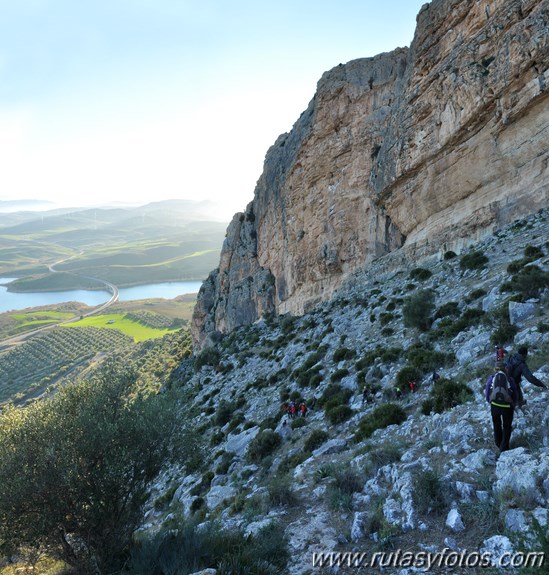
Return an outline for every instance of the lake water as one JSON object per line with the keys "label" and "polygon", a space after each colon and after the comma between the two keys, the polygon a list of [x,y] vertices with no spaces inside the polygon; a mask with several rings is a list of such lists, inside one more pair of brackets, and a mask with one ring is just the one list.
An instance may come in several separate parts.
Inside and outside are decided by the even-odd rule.
{"label": "lake water", "polygon": [[[96,306],[109,300],[111,296],[110,292],[106,291],[74,290],[55,292],[19,293],[8,292],[6,286],[0,285],[0,313],[11,310],[16,310],[71,301],[78,301],[90,306]],[[172,299],[179,295],[197,293],[202,283],[198,281],[187,281],[185,282],[170,282],[155,284],[150,284],[119,289],[119,301],[125,301],[154,298]],[[7,283],[16,278],[0,278],[0,284]]]}

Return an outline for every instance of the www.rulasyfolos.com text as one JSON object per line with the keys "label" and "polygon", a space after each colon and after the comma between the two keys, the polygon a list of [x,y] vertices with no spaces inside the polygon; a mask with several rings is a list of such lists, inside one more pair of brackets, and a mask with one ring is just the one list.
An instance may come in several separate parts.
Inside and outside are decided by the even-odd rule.
{"label": "www.rulasyfolos.com text", "polygon": [[496,557],[488,552],[468,551],[464,550],[457,552],[445,547],[442,551],[436,552],[418,551],[420,552],[405,551],[398,549],[393,551],[368,553],[358,552],[321,552],[313,553],[313,568],[328,567],[371,568],[378,567],[382,568],[391,567],[399,568],[414,567],[428,571],[434,568],[462,568],[491,567],[509,568],[540,567],[545,564],[545,554],[541,552],[506,552]]}

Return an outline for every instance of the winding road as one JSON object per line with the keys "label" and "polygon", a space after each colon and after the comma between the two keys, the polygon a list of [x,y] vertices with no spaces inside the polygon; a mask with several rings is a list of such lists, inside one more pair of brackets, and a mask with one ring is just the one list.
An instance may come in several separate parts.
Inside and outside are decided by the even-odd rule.
{"label": "winding road", "polygon": [[[78,321],[84,317],[95,315],[102,312],[113,304],[118,301],[119,295],[118,287],[113,284],[102,279],[89,276],[78,276],[104,284],[105,286],[112,295],[110,299],[96,308],[90,311],[70,319],[52,324],[26,332],[17,336],[6,339],[0,341],[0,351],[1,351],[13,345],[20,343],[26,339],[34,336],[49,329],[51,329],[60,325]],[[54,266],[84,253],[79,251],[79,254],[60,260],[48,265],[48,270],[52,273],[58,273]],[[77,274],[71,274],[76,276]]]}

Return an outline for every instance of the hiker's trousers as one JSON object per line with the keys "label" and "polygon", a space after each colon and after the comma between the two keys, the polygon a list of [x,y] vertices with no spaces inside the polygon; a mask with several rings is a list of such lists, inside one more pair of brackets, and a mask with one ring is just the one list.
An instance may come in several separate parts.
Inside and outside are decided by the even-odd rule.
{"label": "hiker's trousers", "polygon": [[514,413],[514,407],[500,407],[491,404],[491,413],[493,425],[494,439],[496,445],[500,450],[502,452],[508,450],[512,429],[512,425]]}

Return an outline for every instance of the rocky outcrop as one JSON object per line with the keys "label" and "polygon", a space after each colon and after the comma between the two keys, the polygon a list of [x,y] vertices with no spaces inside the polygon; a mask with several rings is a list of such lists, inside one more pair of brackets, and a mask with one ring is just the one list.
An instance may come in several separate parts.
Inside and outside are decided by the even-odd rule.
{"label": "rocky outcrop", "polygon": [[237,214],[229,226],[218,269],[206,280],[200,292],[193,322],[194,341],[201,347],[209,335],[252,322],[269,312],[300,314],[331,295],[351,272],[398,248],[405,256],[419,258],[446,249],[460,250],[461,246],[508,222],[546,206],[549,195],[549,103],[547,87],[549,79],[548,0],[434,0],[419,12],[415,37],[411,47],[337,66],[322,76],[313,100],[288,134],[281,135],[269,151],[253,199],[243,214]]}

